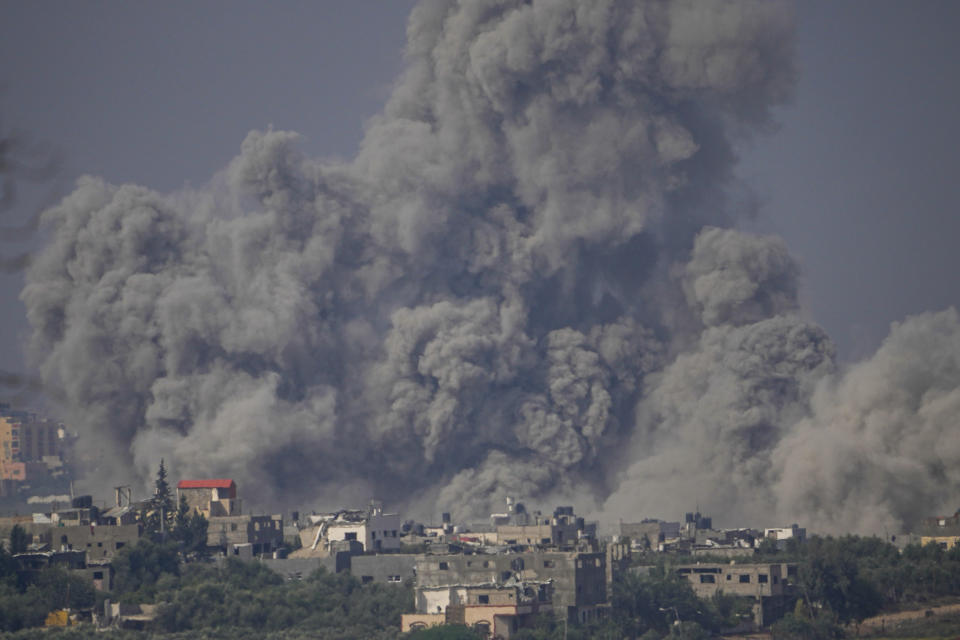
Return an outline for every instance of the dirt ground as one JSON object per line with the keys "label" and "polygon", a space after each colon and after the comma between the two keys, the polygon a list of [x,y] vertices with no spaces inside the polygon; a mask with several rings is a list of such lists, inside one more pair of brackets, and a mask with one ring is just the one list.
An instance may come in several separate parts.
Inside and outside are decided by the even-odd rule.
{"label": "dirt ground", "polygon": [[[939,615],[947,613],[956,613],[960,612],[960,603],[954,603],[945,605],[927,607],[919,609],[885,614],[866,619],[860,626],[860,632],[871,631],[883,631],[893,625],[899,624],[904,621],[928,617],[929,615]],[[855,627],[850,626],[849,630],[852,636],[856,633]]]}

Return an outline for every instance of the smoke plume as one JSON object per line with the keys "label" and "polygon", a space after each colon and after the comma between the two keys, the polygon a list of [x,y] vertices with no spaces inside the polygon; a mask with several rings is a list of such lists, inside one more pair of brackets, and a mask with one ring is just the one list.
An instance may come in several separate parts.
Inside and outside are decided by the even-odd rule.
{"label": "smoke plume", "polygon": [[149,477],[162,456],[175,476],[233,476],[248,500],[295,504],[380,499],[424,514],[447,509],[461,517],[488,514],[508,494],[543,504],[573,500],[623,517],[670,516],[697,503],[728,523],[766,524],[807,519],[824,528],[857,528],[850,518],[893,524],[940,505],[956,468],[947,415],[957,402],[958,323],[955,312],[912,319],[896,329],[877,356],[845,373],[837,371],[831,339],[800,314],[797,267],[781,240],[736,231],[733,143],[770,125],[770,109],[789,97],[794,79],[791,8],[776,1],[422,2],[409,18],[405,69],[381,114],[371,120],[356,158],[338,163],[304,157],[292,132],[251,131],[235,159],[204,188],[167,194],[87,177],[44,217],[53,239],[32,262],[23,294],[33,331],[31,348],[45,384],[59,391],[101,478]]}

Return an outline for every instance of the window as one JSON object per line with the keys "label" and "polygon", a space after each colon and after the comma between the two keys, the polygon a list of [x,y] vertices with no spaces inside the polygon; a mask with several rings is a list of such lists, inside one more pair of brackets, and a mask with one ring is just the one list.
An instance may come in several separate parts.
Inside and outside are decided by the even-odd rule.
{"label": "window", "polygon": [[485,568],[489,568],[489,561],[485,560],[483,562],[483,567]]}
{"label": "window", "polygon": [[773,584],[778,584],[779,580],[778,576],[774,575],[773,578]]}
{"label": "window", "polygon": [[125,543],[123,542],[116,542],[115,545],[115,549],[119,550],[125,546]]}
{"label": "window", "polygon": [[544,560],[543,563],[543,567],[546,568],[553,568],[555,565],[553,560]]}
{"label": "window", "polygon": [[444,561],[440,561],[442,562],[439,562],[439,570],[448,570],[449,568],[448,563]]}
{"label": "window", "polygon": [[768,575],[766,574],[759,574],[758,577],[758,582],[761,583],[767,583],[768,581]]}
{"label": "window", "polygon": [[512,575],[510,571],[505,571],[501,573],[501,579],[504,581],[510,579],[511,575]]}
{"label": "window", "polygon": [[489,595],[485,594],[478,596],[478,600],[479,604],[489,604]]}
{"label": "window", "polygon": [[103,572],[101,571],[97,571],[93,573],[93,579],[98,580],[102,580],[103,578]]}
{"label": "window", "polygon": [[98,547],[102,547],[103,545],[103,543],[102,542],[98,542],[97,545]]}
{"label": "window", "polygon": [[376,538],[376,531],[371,531],[371,539],[375,540]]}
{"label": "window", "polygon": [[732,575],[728,574],[726,576],[726,580],[729,581],[733,580],[732,579]]}
{"label": "window", "polygon": [[552,543],[551,538],[542,538],[541,540],[541,544],[546,545],[548,545]]}
{"label": "window", "polygon": [[742,583],[750,583],[750,575],[748,574],[741,574],[739,577],[739,582]]}
{"label": "window", "polygon": [[402,580],[400,575],[390,575],[392,576],[388,576],[387,581],[393,583],[400,583]]}
{"label": "window", "polygon": [[700,578],[700,583],[704,584],[708,583],[711,584],[715,583],[715,579],[714,575],[708,574],[702,574],[698,577]]}
{"label": "window", "polygon": [[353,540],[353,541],[357,540],[357,533],[355,532],[346,532],[344,536],[344,540]]}
{"label": "window", "polygon": [[362,576],[361,579],[362,584],[367,584],[372,583],[374,579],[373,576]]}
{"label": "window", "polygon": [[237,524],[235,523],[231,523],[231,531],[237,531]]}

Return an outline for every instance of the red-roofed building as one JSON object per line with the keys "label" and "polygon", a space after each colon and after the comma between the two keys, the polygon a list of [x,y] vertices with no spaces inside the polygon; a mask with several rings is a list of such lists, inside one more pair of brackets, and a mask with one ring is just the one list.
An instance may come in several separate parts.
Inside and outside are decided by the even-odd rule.
{"label": "red-roofed building", "polygon": [[236,483],[231,479],[203,479],[201,480],[181,480],[177,486],[177,497],[178,503],[181,496],[185,497],[187,503],[191,509],[203,514],[207,519],[213,516],[232,516],[241,514],[241,501],[237,497],[237,490]]}

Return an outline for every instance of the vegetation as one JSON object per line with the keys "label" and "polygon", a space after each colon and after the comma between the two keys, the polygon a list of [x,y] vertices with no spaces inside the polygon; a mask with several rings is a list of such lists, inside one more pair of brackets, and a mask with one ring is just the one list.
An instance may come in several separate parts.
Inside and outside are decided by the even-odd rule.
{"label": "vegetation", "polygon": [[58,567],[53,567],[34,572],[18,572],[16,563],[4,547],[0,547],[0,631],[15,631],[23,628],[42,625],[48,613],[52,610],[62,608],[88,608],[94,606],[95,596],[92,584],[88,579],[68,572]]}
{"label": "vegetation", "polygon": [[[299,582],[287,582],[260,563],[236,560],[183,562],[199,538],[189,538],[190,512],[182,502],[173,517],[171,535],[162,543],[145,537],[135,546],[124,548],[115,559],[114,593],[106,594],[116,602],[160,604],[154,630],[171,639],[230,638],[399,638],[400,614],[413,608],[412,590],[409,585],[362,585],[351,576],[320,571]],[[815,537],[782,551],[764,544],[755,560],[766,562],[797,562],[795,608],[771,628],[775,640],[842,638],[863,620],[880,612],[920,606],[960,595],[960,546],[947,551],[935,545],[906,547],[902,552],[880,539],[846,536],[837,538]],[[697,599],[690,584],[664,560],[649,569],[627,572],[614,584],[608,620],[580,627],[546,614],[531,627],[518,632],[519,640],[658,638],[708,638],[737,625],[751,609],[748,600],[721,594],[709,601]],[[41,637],[25,627],[41,625],[49,610],[68,606],[75,609],[93,607],[96,598],[89,581],[55,568],[33,573],[18,572],[10,553],[0,549],[0,631],[19,631],[17,638]],[[908,622],[882,637],[911,637],[903,629],[912,628],[934,636],[960,627],[960,617],[946,617]],[[476,640],[476,633],[463,627],[446,626],[407,634],[411,640]],[[84,630],[46,632],[43,637],[84,638]],[[116,639],[145,636],[118,631]]]}

